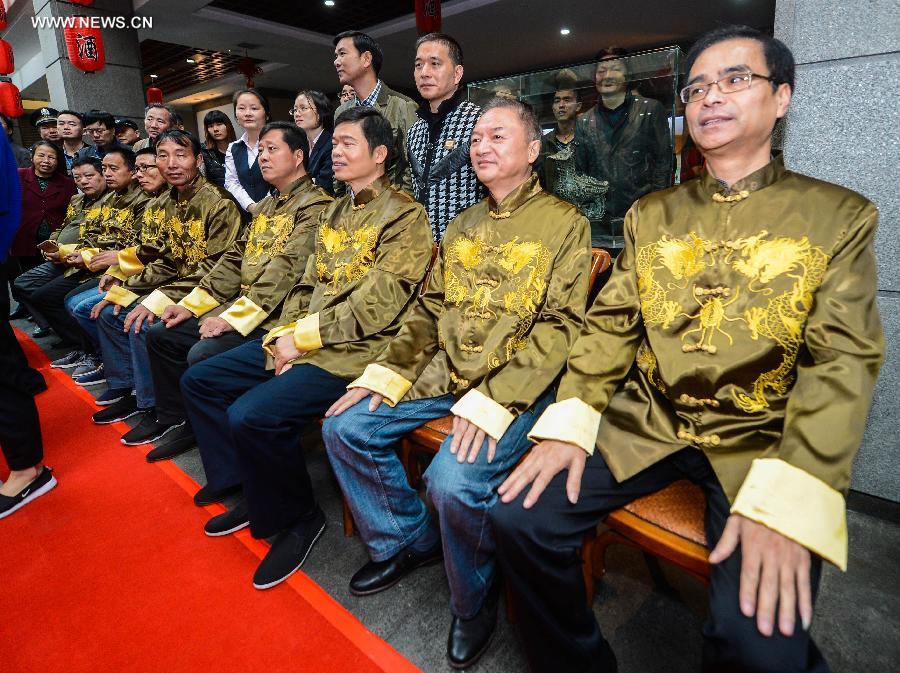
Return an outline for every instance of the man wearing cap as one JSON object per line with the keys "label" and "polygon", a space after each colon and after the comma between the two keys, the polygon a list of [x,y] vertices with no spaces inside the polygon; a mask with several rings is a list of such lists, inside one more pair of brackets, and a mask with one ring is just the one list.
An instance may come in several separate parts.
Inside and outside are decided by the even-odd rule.
{"label": "man wearing cap", "polygon": [[62,147],[67,166],[67,172],[71,177],[72,173],[72,168],[76,154],[86,146],[83,140],[84,127],[82,115],[71,110],[63,110],[58,113],[57,118],[57,129],[62,143]]}
{"label": "man wearing cap", "polygon": [[117,118],[115,122],[115,132],[117,141],[130,147],[135,145],[141,138],[137,123],[130,119],[126,118]]}
{"label": "man wearing cap", "polygon": [[41,139],[51,141],[55,143],[59,142],[59,135],[57,127],[57,123],[58,111],[52,108],[45,107],[37,110],[31,114],[30,119],[32,125],[38,128]]}

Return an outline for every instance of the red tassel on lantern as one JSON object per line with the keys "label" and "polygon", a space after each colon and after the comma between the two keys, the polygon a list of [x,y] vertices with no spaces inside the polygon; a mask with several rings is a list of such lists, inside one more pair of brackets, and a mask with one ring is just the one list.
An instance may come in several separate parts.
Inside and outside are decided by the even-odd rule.
{"label": "red tassel on lantern", "polygon": [[8,117],[19,117],[24,114],[24,110],[19,89],[7,78],[0,78],[0,113]]}
{"label": "red tassel on lantern", "polygon": [[15,69],[13,50],[12,46],[4,40],[0,39],[0,75],[6,75],[12,73]]}
{"label": "red tassel on lantern", "polygon": [[254,77],[259,74],[263,74],[263,70],[258,67],[253,59],[245,56],[238,64],[236,69],[245,76],[248,89],[254,87]]}
{"label": "red tassel on lantern", "polygon": [[146,91],[146,101],[148,105],[153,104],[163,104],[163,93],[161,89],[157,87],[149,87]]}
{"label": "red tassel on lantern", "polygon": [[81,27],[78,20],[75,26],[64,28],[64,35],[68,56],[72,64],[79,69],[86,72],[93,72],[101,70],[105,65],[105,54],[101,32],[99,28],[90,27],[86,19]]}
{"label": "red tassel on lantern", "polygon": [[441,21],[441,0],[415,0],[415,13],[417,29],[422,34],[440,31]]}
{"label": "red tassel on lantern", "polygon": [[8,25],[7,16],[5,7],[4,0],[0,0],[0,31],[5,30]]}

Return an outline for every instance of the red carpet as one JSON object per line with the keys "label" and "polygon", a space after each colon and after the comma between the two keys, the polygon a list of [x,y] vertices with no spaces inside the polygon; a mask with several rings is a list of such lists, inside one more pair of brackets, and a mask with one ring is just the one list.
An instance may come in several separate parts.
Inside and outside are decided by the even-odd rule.
{"label": "red carpet", "polygon": [[[411,673],[419,670],[365,627],[301,572],[277,588],[260,593],[251,586],[252,573],[267,547],[243,532],[235,537],[213,539],[203,535],[202,528],[210,513],[192,505],[190,496],[198,486],[171,463],[148,465],[141,451],[118,442],[125,425],[95,426],[88,416],[98,408],[65,374],[49,369],[47,358],[29,338],[17,333],[32,365],[41,369],[50,389],[36,397],[41,416],[47,465],[54,467],[59,483],[56,489],[0,522],[0,591],[3,599],[0,626],[0,669],[5,673],[187,673],[198,672]],[[328,553],[321,545],[314,553]]]}

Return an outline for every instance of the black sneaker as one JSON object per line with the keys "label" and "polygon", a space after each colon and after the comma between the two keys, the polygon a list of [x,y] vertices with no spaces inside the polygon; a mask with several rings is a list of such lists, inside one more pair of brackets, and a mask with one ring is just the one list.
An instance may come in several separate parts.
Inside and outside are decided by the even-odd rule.
{"label": "black sneaker", "polygon": [[122,436],[121,443],[130,446],[152,443],[166,435],[172,431],[184,426],[185,421],[175,424],[168,424],[160,423],[155,413],[148,413],[141,419],[140,423]]}
{"label": "black sneaker", "polygon": [[146,411],[138,408],[136,399],[134,395],[127,395],[126,397],[102,410],[95,413],[92,417],[93,422],[97,424],[109,424],[126,419]]}
{"label": "black sneaker", "polygon": [[67,369],[77,367],[85,357],[85,353],[79,350],[75,350],[66,355],[51,362],[51,368],[62,369]]}
{"label": "black sneaker", "polygon": [[326,524],[325,514],[318,507],[314,517],[307,521],[303,521],[276,536],[269,551],[258,567],[253,578],[253,587],[262,590],[276,586],[288,578],[303,565],[312,547],[324,531]]}
{"label": "black sneaker", "polygon": [[52,469],[45,466],[37,477],[21,491],[14,496],[10,496],[0,495],[0,519],[6,517],[35,499],[45,494],[51,490],[57,485],[57,481],[52,474]]}
{"label": "black sneaker", "polygon": [[172,426],[165,434],[164,441],[158,446],[147,453],[146,458],[147,462],[155,462],[170,459],[182,454],[192,449],[196,446],[196,439],[190,425],[183,420],[182,422]]}
{"label": "black sneaker", "polygon": [[241,530],[249,525],[249,515],[246,500],[241,499],[232,509],[226,512],[215,516],[208,520],[204,527],[205,534],[212,537],[223,536]]}
{"label": "black sneaker", "polygon": [[126,388],[120,388],[114,389],[110,388],[104,392],[94,400],[95,404],[99,406],[109,406],[121,400],[126,396],[131,394],[130,390]]}
{"label": "black sneaker", "polygon": [[238,493],[243,489],[240,484],[216,490],[212,488],[207,484],[200,489],[193,497],[194,504],[198,506],[205,506],[221,502],[230,496]]}
{"label": "black sneaker", "polygon": [[80,375],[73,375],[73,380],[75,384],[84,387],[88,387],[101,384],[106,383],[106,377],[101,364],[101,367],[93,372]]}

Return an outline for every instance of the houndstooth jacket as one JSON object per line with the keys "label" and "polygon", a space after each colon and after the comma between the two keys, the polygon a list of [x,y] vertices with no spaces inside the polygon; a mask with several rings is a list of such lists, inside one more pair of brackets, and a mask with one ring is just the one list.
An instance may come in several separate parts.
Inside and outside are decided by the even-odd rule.
{"label": "houndstooth jacket", "polygon": [[481,108],[464,99],[455,106],[440,123],[436,136],[431,145],[434,153],[425,176],[429,143],[429,124],[425,117],[430,113],[419,109],[419,118],[407,131],[407,145],[414,197],[425,206],[436,243],[440,242],[447,226],[456,215],[483,198],[484,190],[474,173],[469,158],[469,147],[472,130],[481,112]]}

